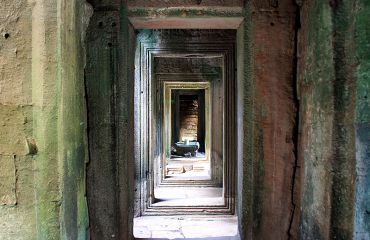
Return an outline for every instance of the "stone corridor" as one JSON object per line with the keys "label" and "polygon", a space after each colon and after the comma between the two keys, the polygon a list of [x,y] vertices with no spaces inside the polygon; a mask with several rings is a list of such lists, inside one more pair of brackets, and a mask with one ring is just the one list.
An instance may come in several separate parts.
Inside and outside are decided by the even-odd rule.
{"label": "stone corridor", "polygon": [[[0,240],[101,240],[145,238],[192,238],[257,240],[294,239],[343,239],[370,240],[370,4],[367,0],[62,0],[0,0]],[[197,115],[204,118],[190,136],[199,143],[207,161],[207,166],[183,166],[179,169],[206,170],[207,175],[197,178],[169,178],[164,172],[174,143],[182,140],[175,134],[180,127],[170,128],[175,122],[167,119],[173,102],[164,100],[163,96],[185,84],[187,90],[205,91],[204,104]],[[203,198],[188,205],[166,206],[156,195],[155,190],[179,192],[188,186],[209,190],[216,187],[219,198],[213,204]],[[182,191],[185,199],[190,192]],[[181,157],[190,155],[186,151]]]}

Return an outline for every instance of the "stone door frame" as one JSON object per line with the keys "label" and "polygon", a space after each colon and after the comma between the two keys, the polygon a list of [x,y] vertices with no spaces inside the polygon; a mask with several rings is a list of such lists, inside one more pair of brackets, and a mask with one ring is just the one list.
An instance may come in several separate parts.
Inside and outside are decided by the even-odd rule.
{"label": "stone door frame", "polygon": [[[185,34],[190,30],[169,30],[146,30],[142,36],[138,36],[135,65],[135,83],[134,102],[135,122],[134,126],[137,145],[135,155],[135,163],[136,167],[135,176],[135,188],[141,190],[136,192],[135,201],[136,205],[140,202],[140,207],[135,207],[135,216],[146,215],[171,214],[198,214],[206,212],[206,214],[233,214],[235,210],[235,184],[236,162],[235,157],[236,147],[235,143],[236,123],[235,100],[236,92],[236,80],[234,76],[234,64],[235,36],[223,41],[221,37],[216,42],[214,38],[226,33],[225,37],[232,32],[221,33],[222,31],[217,32],[196,30],[195,33],[197,41],[195,41]],[[163,56],[172,56],[191,55],[194,54],[201,54],[205,56],[222,56],[224,64],[222,76],[225,82],[224,90],[225,104],[224,133],[224,164],[223,171],[224,179],[223,183],[225,200],[223,206],[204,206],[188,208],[178,207],[153,207],[154,199],[154,185],[155,173],[153,168],[155,159],[157,159],[156,153],[158,153],[154,140],[158,140],[153,135],[153,123],[151,106],[155,77],[153,73],[153,58]],[[207,37],[200,42],[197,42],[203,37],[198,37],[203,34]],[[205,184],[197,181],[196,185],[203,185]],[[184,42],[183,37],[190,39]]]}

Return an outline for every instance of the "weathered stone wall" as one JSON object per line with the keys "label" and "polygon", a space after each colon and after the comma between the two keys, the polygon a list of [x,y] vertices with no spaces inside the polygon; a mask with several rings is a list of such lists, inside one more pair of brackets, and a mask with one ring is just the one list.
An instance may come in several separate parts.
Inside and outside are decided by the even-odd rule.
{"label": "weathered stone wall", "polygon": [[0,167],[0,239],[36,239],[35,208],[33,177],[34,169],[33,164],[34,160],[33,155],[37,150],[33,148],[32,131],[33,119],[32,115],[31,62],[31,37],[32,33],[31,20],[31,6],[27,0],[9,1],[6,0],[1,2],[0,13]]}
{"label": "weathered stone wall", "polygon": [[294,209],[292,200],[293,182],[296,158],[295,153],[296,101],[294,94],[295,87],[294,76],[294,51],[295,31],[294,27],[295,19],[295,7],[292,1],[275,1],[276,5],[271,1],[253,1],[251,21],[252,27],[251,33],[253,70],[252,75],[254,79],[254,112],[253,177],[253,239],[287,239],[291,230],[294,234],[296,229],[290,230],[290,223]]}
{"label": "weathered stone wall", "polygon": [[116,194],[118,184],[116,175],[117,169],[115,142],[116,144],[115,99],[114,89],[116,85],[118,61],[117,55],[118,51],[118,33],[120,24],[119,16],[119,12],[113,11],[108,12],[95,12],[89,25],[86,45],[87,53],[87,64],[85,72],[88,107],[89,133],[89,143],[90,161],[87,167],[87,193],[89,209],[90,227],[90,232],[93,239],[108,239],[114,236],[118,236],[118,205]]}
{"label": "weathered stone wall", "polygon": [[180,125],[179,123],[180,131],[180,135],[179,139],[181,140],[186,139],[198,140],[197,139],[199,116],[198,117],[199,112],[198,110],[199,104],[197,99],[187,99],[185,94],[185,96],[181,97],[180,95]]}
{"label": "weathered stone wall", "polygon": [[[367,98],[369,91],[368,66],[368,58],[363,54],[369,49],[364,40],[369,32],[368,23],[369,17],[365,12],[369,5],[363,1],[352,2],[340,1],[306,1],[301,7],[301,27],[299,31],[299,59],[298,66],[300,110],[300,125],[299,160],[301,168],[302,184],[301,199],[302,199],[300,231],[300,237],[304,239],[365,239],[369,237],[368,213],[366,213],[369,203],[364,197],[368,192],[368,171],[364,164],[369,158],[365,145],[369,143],[369,102]],[[357,193],[355,190],[357,184]]]}
{"label": "weathered stone wall", "polygon": [[88,109],[87,115],[88,121],[89,154],[90,160],[87,166],[87,195],[89,211],[89,230],[91,239],[132,239],[132,235],[134,190],[133,176],[134,172],[133,157],[134,142],[133,95],[128,89],[133,89],[133,84],[135,40],[133,31],[128,22],[125,6],[120,7],[119,1],[93,1],[94,12],[87,30],[86,55],[87,64],[85,70],[86,94]]}
{"label": "weathered stone wall", "polygon": [[60,98],[58,116],[58,157],[60,162],[61,200],[61,208],[59,213],[60,229],[60,239],[88,239],[88,212],[86,194],[86,163],[89,161],[87,139],[87,114],[85,94],[84,70],[86,65],[86,33],[89,22],[93,12],[92,7],[84,1],[73,0],[59,1],[60,16],[58,28],[59,46],[58,76],[60,79]]}
{"label": "weathered stone wall", "polygon": [[370,33],[370,3],[367,1],[361,0],[363,1],[357,1],[355,7],[356,11],[354,15],[355,56],[358,62],[355,70],[356,84],[355,130],[356,140],[356,171],[357,175],[356,180],[356,189],[354,229],[353,239],[370,239],[370,168],[370,53],[369,55],[370,49],[369,39]]}
{"label": "weathered stone wall", "polygon": [[83,46],[84,27],[88,18],[83,2],[69,1],[5,1],[1,2],[0,27],[1,34],[0,45],[1,104],[0,108],[1,124],[0,157],[1,161],[0,208],[0,239],[86,239],[87,209],[84,197],[85,195],[84,168],[86,157],[85,151],[86,143],[84,136],[86,129],[84,106],[83,67]]}
{"label": "weathered stone wall", "polygon": [[332,19],[330,6],[326,1],[318,2],[313,6],[309,6],[307,2],[302,8],[299,52],[301,56],[299,64],[300,127],[300,157],[303,180],[302,193],[302,202],[301,223],[302,227],[301,234],[302,238],[321,239],[329,239],[330,211],[331,179],[331,171],[327,171],[331,168],[333,123],[334,116],[333,109],[333,88],[332,84],[334,76],[332,32]]}
{"label": "weathered stone wall", "polygon": [[242,136],[238,136],[239,182],[239,226],[241,236],[247,239],[285,239],[292,235],[296,238],[297,226],[291,226],[292,217],[297,206],[293,203],[294,186],[296,139],[296,108],[294,72],[295,22],[296,9],[294,3],[290,1],[253,1],[246,4],[245,22],[238,30],[238,43],[237,47],[238,63],[238,128],[243,129]]}

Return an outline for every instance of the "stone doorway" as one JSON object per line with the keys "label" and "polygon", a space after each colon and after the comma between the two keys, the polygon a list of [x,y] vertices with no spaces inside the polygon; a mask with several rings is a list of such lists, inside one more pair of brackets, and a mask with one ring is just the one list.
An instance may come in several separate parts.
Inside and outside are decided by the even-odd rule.
{"label": "stone doorway", "polygon": [[[236,120],[236,112],[240,113],[240,108],[235,103],[242,95],[236,93],[235,44],[238,37],[237,44],[246,45],[243,40],[247,34],[243,30],[242,17],[233,18],[234,25],[229,25],[230,21],[221,26],[214,17],[207,26],[213,30],[191,30],[179,29],[169,21],[168,29],[144,29],[132,18],[127,22],[114,12],[101,11],[94,14],[90,26],[98,26],[98,32],[94,31],[89,35],[88,64],[86,71],[88,101],[89,119],[91,128],[89,141],[91,161],[87,168],[89,216],[92,236],[102,239],[108,238],[113,235],[128,239],[132,239],[134,218],[140,216],[144,213],[148,215],[204,214],[211,219],[216,215],[220,216],[226,214],[230,216],[236,212],[236,181],[236,165],[240,165],[241,158],[236,164],[237,144],[236,139],[242,131],[234,131],[243,127]],[[153,107],[148,101],[157,93],[151,80],[164,81],[174,81],[175,77],[188,81],[202,82],[212,80],[213,84],[224,84],[222,88],[210,88],[219,90],[214,96],[222,93],[224,102],[215,106],[222,107],[224,112],[215,114],[224,115],[222,124],[222,136],[211,141],[213,149],[221,149],[213,152],[210,161],[218,161],[219,168],[213,168],[212,178],[193,181],[194,186],[210,189],[223,187],[219,192],[222,204],[193,207],[170,206],[150,209],[150,204],[155,203],[154,186],[159,183],[164,187],[187,187],[183,182],[166,179],[162,182],[160,171],[154,171],[154,167],[161,167],[150,162],[161,163],[160,159],[154,159],[160,151],[163,144],[158,144],[162,139],[156,137],[161,135],[151,134],[153,130],[157,131],[156,124],[161,122],[149,122]],[[178,59],[187,59],[189,68],[197,71],[191,71],[186,74],[176,74],[166,71],[155,73],[155,61],[168,60],[175,68]],[[244,79],[239,73],[243,72],[245,60],[238,58],[238,80]],[[110,29],[120,26],[120,36]],[[222,28],[235,28],[227,30],[218,30]],[[104,148],[99,147],[105,141]],[[243,203],[238,198],[238,205]],[[102,79],[109,79],[109,81],[99,81]],[[193,24],[191,28],[199,27]],[[238,213],[238,223],[241,218]],[[182,28],[190,25],[178,26]],[[115,25],[120,21],[120,25]],[[238,52],[243,55],[243,51]]]}
{"label": "stone doorway", "polygon": [[[141,192],[136,194],[135,205],[134,232],[136,237],[169,237],[206,236],[200,231],[181,231],[195,218],[198,224],[204,224],[205,229],[213,229],[205,223],[222,224],[227,223],[233,231],[229,232],[213,232],[218,236],[236,235],[237,229],[235,210],[235,119],[235,97],[234,54],[236,30],[174,30],[140,30],[136,31],[137,47],[136,53],[135,95],[136,129],[138,138],[138,148],[141,154],[136,153],[136,180],[136,187]],[[152,228],[162,229],[163,221],[181,227],[167,231],[147,231]],[[183,220],[176,219],[176,215]]]}
{"label": "stone doorway", "polygon": [[163,148],[164,153],[163,176],[164,179],[181,180],[207,180],[211,179],[210,149],[211,121],[211,100],[210,87],[208,82],[199,83],[185,82],[180,82],[174,85],[164,84],[167,89],[164,89],[163,104],[164,128],[163,132],[165,140]]}
{"label": "stone doorway", "polygon": [[[151,215],[186,214],[233,214],[235,198],[234,192],[235,186],[235,133],[235,82],[233,68],[236,31],[231,30],[138,30],[136,37],[137,41],[136,45],[135,102],[136,123],[135,128],[139,151],[135,153],[136,177],[136,188],[141,190],[136,195],[135,216]],[[185,113],[181,113],[181,103],[186,108],[184,98],[189,100],[197,105],[196,124],[191,130],[181,119]]]}

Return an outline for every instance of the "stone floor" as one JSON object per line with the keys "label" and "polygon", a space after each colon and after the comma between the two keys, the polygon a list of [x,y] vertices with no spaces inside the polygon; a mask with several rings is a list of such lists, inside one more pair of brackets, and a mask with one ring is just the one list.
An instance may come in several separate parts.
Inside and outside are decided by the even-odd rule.
{"label": "stone floor", "polygon": [[170,178],[173,180],[211,180],[210,166],[210,162],[203,153],[197,153],[197,157],[172,157],[166,160],[166,178]]}
{"label": "stone floor", "polygon": [[155,199],[158,201],[152,205],[155,206],[186,206],[188,207],[193,206],[220,206],[224,205],[223,190],[222,188],[208,187],[159,187],[154,189]]}
{"label": "stone floor", "polygon": [[239,240],[237,230],[237,216],[188,216],[147,216],[136,218],[134,220],[134,235],[136,239],[187,239],[232,240]]}

